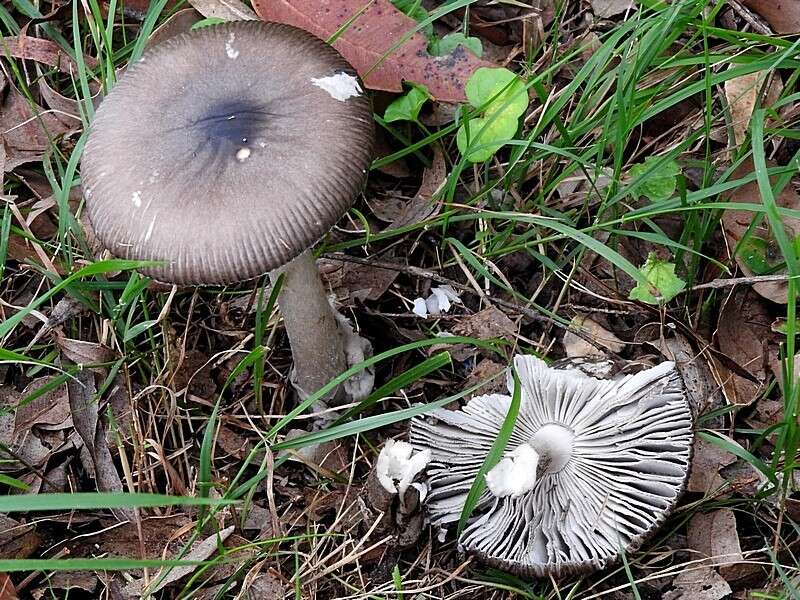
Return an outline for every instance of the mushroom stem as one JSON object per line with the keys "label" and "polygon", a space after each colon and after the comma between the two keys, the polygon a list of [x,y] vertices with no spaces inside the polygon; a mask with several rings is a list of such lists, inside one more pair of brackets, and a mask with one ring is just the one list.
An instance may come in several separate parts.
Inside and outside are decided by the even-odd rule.
{"label": "mushroom stem", "polygon": [[[292,382],[302,396],[310,395],[347,369],[343,337],[339,328],[335,312],[328,299],[311,252],[305,251],[284,266],[271,272],[270,277],[274,285],[281,273],[285,275],[278,302],[292,351],[294,366]],[[334,404],[345,398],[341,386],[323,399],[327,402]]]}

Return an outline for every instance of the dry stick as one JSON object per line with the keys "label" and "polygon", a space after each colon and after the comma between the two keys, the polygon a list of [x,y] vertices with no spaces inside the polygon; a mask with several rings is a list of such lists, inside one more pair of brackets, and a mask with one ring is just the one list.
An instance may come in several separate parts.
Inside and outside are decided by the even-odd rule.
{"label": "dry stick", "polygon": [[790,279],[790,275],[774,275],[754,276],[723,279],[715,279],[707,283],[697,285],[682,291],[685,293],[692,291],[706,289],[717,289],[740,285],[747,285],[768,282],[784,282]]}
{"label": "dry stick", "polygon": [[748,8],[743,5],[737,0],[728,0],[728,3],[734,11],[738,14],[757,32],[764,35],[775,35],[773,31],[758,17]]}

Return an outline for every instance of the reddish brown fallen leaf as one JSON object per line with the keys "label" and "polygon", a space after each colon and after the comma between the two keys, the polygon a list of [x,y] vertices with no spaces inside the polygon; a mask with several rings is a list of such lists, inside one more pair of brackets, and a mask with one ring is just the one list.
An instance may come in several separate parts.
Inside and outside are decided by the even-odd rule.
{"label": "reddish brown fallen leaf", "polygon": [[0,600],[17,600],[18,597],[13,583],[9,575],[5,573],[0,573]]}
{"label": "reddish brown fallen leaf", "polygon": [[481,66],[495,66],[480,59],[460,46],[450,55],[439,57],[430,56],[427,51],[427,40],[419,31],[395,48],[418,23],[396,10],[389,0],[375,0],[371,3],[364,0],[253,0],[254,11],[264,20],[286,23],[306,30],[322,39],[327,39],[352,18],[358,15],[333,45],[353,66],[363,78],[366,88],[397,92],[402,91],[402,81],[409,81],[425,85],[436,100],[447,102],[461,102],[465,100],[464,86],[470,75]]}
{"label": "reddish brown fallen leaf", "polygon": [[746,6],[764,18],[777,33],[786,34],[800,32],[800,3],[795,0],[739,0]]}
{"label": "reddish brown fallen leaf", "polygon": [[[32,60],[56,68],[65,73],[72,74],[77,74],[77,66],[71,57],[59,47],[56,43],[49,40],[24,35],[3,37],[0,43],[0,52],[4,56],[9,56],[26,60]],[[86,56],[84,60],[88,67],[93,68],[96,63],[95,59]]]}

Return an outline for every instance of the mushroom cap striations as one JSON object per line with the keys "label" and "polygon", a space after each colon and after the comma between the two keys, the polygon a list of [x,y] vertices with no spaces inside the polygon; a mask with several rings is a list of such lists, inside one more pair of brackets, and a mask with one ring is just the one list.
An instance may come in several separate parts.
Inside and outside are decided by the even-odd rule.
{"label": "mushroom cap striations", "polygon": [[364,182],[372,156],[374,130],[370,103],[354,70],[334,49],[305,31],[282,24],[248,21],[209,26],[168,40],[146,52],[138,62],[132,64],[97,110],[83,155],[82,176],[88,214],[99,238],[113,254],[131,259],[165,261],[166,265],[146,270],[147,275],[177,284],[220,284],[253,278],[283,265],[318,241],[348,210]]}
{"label": "mushroom cap striations", "polygon": [[[668,515],[682,493],[688,473],[693,436],[692,419],[681,381],[673,363],[666,362],[635,374],[612,380],[595,379],[577,371],[552,369],[534,356],[517,356],[514,362],[522,387],[519,413],[501,465],[491,470],[492,485],[483,492],[470,523],[461,534],[460,546],[490,564],[526,576],[560,576],[604,568],[618,558],[621,552],[636,549]],[[410,441],[419,450],[430,450],[428,514],[432,523],[441,525],[458,520],[468,492],[501,427],[511,402],[510,396],[494,395],[476,397],[458,411],[440,409],[412,421]],[[532,483],[519,490],[519,471],[514,482],[506,475],[521,465],[530,465],[538,472]],[[509,376],[509,391],[514,387]]]}

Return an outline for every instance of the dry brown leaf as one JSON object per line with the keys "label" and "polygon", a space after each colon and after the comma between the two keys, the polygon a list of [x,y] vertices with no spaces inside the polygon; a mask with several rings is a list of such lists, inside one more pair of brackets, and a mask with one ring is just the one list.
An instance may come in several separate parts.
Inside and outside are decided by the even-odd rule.
{"label": "dry brown leaf", "polygon": [[588,316],[582,315],[575,315],[570,324],[570,329],[564,333],[563,343],[567,357],[588,357],[593,356],[604,357],[605,353],[572,331],[573,328],[578,330],[601,346],[615,353],[621,352],[625,347],[625,343],[614,334]]}
{"label": "dry brown leaf", "polygon": [[[56,68],[65,73],[77,75],[77,66],[71,57],[67,54],[53,41],[24,35],[0,37],[0,53],[4,56],[9,56],[26,60],[32,60]],[[89,68],[94,68],[96,61],[90,57],[84,57],[84,61]]]}
{"label": "dry brown leaf", "polygon": [[[68,420],[70,416],[69,404],[65,386],[62,385],[29,402],[25,403],[16,410],[15,423],[15,431],[17,435],[23,434],[34,426],[46,425],[68,427]],[[25,388],[20,396],[20,400],[24,399],[52,381],[53,377],[43,377],[32,382]]]}
{"label": "dry brown leaf", "polygon": [[0,573],[0,600],[17,600],[18,596],[14,585],[10,577],[7,573]]}
{"label": "dry brown leaf", "polygon": [[687,485],[687,491],[705,494],[711,494],[725,485],[725,481],[719,474],[720,469],[735,462],[737,458],[733,454],[722,449],[717,445],[698,438],[694,441],[689,479]]}
{"label": "dry brown leaf", "polygon": [[[723,229],[731,249],[734,249],[750,227],[755,215],[750,211],[727,209],[722,216]],[[764,254],[767,262],[777,264],[784,262],[765,217],[759,225],[751,230],[750,238],[760,240],[767,246]],[[737,203],[749,203],[762,204],[762,199],[757,181],[745,184],[723,195],[725,201]],[[763,282],[754,284],[753,289],[762,296],[774,302],[783,304],[787,303],[787,282]],[[800,196],[789,183],[775,199],[778,207],[796,210],[800,208]],[[800,219],[789,217],[783,217],[783,225],[790,240],[800,235]],[[755,171],[752,160],[748,159],[733,172],[731,180],[741,179]],[[740,252],[735,258],[742,271],[749,276],[754,275]],[[767,161],[767,167],[776,167],[774,163]],[[771,185],[775,184],[777,178],[771,177]]]}
{"label": "dry brown leaf", "polygon": [[[776,71],[759,71],[730,79],[724,82],[724,90],[730,112],[734,137],[731,145],[736,146],[744,142],[750,119],[757,104],[763,87],[769,76],[773,74],[763,104],[770,107],[779,97],[783,87],[779,75]],[[733,63],[728,70],[738,68]]]}
{"label": "dry brown leaf", "polygon": [[[697,353],[686,337],[676,332],[674,336],[666,339],[662,338],[659,342],[654,344],[664,356],[668,360],[675,362],[685,386],[689,403],[695,418],[721,407],[724,405],[724,398],[720,386],[715,380],[707,362],[705,353]],[[719,417],[713,421],[705,423],[706,427],[714,428],[723,426],[723,418]]]}
{"label": "dry brown leaf", "polygon": [[243,594],[242,600],[282,600],[285,596],[285,586],[278,578],[268,573],[262,573],[254,578],[250,581],[245,580],[242,590]]}
{"label": "dry brown leaf", "polygon": [[766,383],[768,374],[766,369],[771,353],[777,353],[777,341],[770,327],[772,320],[768,307],[758,296],[746,288],[737,290],[726,302],[720,314],[716,334],[717,345],[720,351],[752,375],[755,381],[722,369],[718,366],[718,372],[724,373],[721,385],[726,397],[732,405],[749,405],[759,397]]}
{"label": "dry brown leaf", "polygon": [[115,352],[110,348],[99,343],[67,338],[60,331],[56,333],[56,342],[64,357],[77,365],[86,365],[112,362],[116,357]]}
{"label": "dry brown leaf", "polygon": [[379,300],[388,289],[398,276],[398,271],[391,269],[385,269],[364,265],[359,265],[352,263],[345,263],[344,268],[342,284],[349,292],[349,297],[353,299],[375,301]]}
{"label": "dry brown leaf", "polygon": [[498,338],[507,338],[512,336],[516,333],[517,329],[514,323],[504,312],[493,306],[491,306],[471,315],[466,316],[453,325],[453,332],[457,335],[472,337],[483,340]]}
{"label": "dry brown leaf", "polygon": [[59,118],[37,106],[31,106],[27,98],[12,88],[0,106],[0,144],[5,145],[5,162],[3,167],[6,173],[25,163],[40,160],[52,142],[69,130]]}
{"label": "dry brown leaf", "polygon": [[673,583],[675,589],[664,594],[663,600],[720,600],[733,592],[730,586],[712,567],[703,567],[683,570],[674,578]]}
{"label": "dry brown leaf", "polygon": [[[61,571],[55,573],[48,578],[47,582],[49,588],[61,590],[82,590],[89,593],[94,592],[98,584],[98,576],[94,573],[90,571]],[[72,592],[69,596],[77,595],[77,592]]]}
{"label": "dry brown leaf", "polygon": [[206,18],[219,18],[227,21],[242,20],[255,20],[258,18],[252,9],[239,0],[189,0],[189,3]]}
{"label": "dry brown leaf", "polygon": [[186,8],[178,11],[169,18],[153,31],[146,45],[147,48],[154,46],[170,38],[180,34],[189,32],[194,24],[203,19],[199,12],[192,8]]}
{"label": "dry brown leaf", "polygon": [[591,0],[592,10],[596,17],[607,18],[615,16],[632,9],[635,8],[635,0]]}
{"label": "dry brown leaf", "polygon": [[[70,549],[72,554],[80,556],[81,548],[92,548],[111,557],[131,557],[131,549],[135,548],[137,558],[158,559],[164,556],[171,557],[180,549],[181,532],[191,531],[192,522],[186,515],[178,514],[167,517],[142,518],[140,528],[137,523],[128,522],[119,525],[109,521],[102,530],[85,538],[85,543],[75,540],[76,546]],[[138,555],[141,547],[144,554]]]}
{"label": "dry brown leaf", "polygon": [[[107,440],[105,419],[100,419],[98,401],[96,397],[95,374],[89,370],[80,370],[67,384],[70,406],[75,429],[83,442],[89,457],[89,461],[84,461],[84,465],[94,477],[99,492],[120,492],[124,489],[112,457]],[[111,510],[118,518],[131,520],[135,519],[135,512],[125,507]]]}
{"label": "dry brown leaf", "polygon": [[442,202],[434,204],[432,199],[446,181],[447,173],[443,150],[439,144],[434,144],[433,149],[433,160],[431,166],[424,169],[420,187],[416,195],[408,203],[404,204],[400,212],[386,229],[394,229],[418,223],[438,214]]}
{"label": "dry brown leaf", "polygon": [[[205,561],[215,554],[219,543],[223,542],[234,532],[234,526],[230,526],[194,544],[191,549],[180,559],[192,562]],[[166,567],[151,576],[149,580],[156,583],[147,588],[149,593],[153,594],[197,570],[197,564],[183,567]],[[143,580],[138,579],[132,581],[125,589],[134,594],[140,594],[145,588]]]}
{"label": "dry brown leaf", "polygon": [[725,580],[731,581],[740,577],[742,571],[741,564],[744,560],[739,540],[735,515],[734,511],[724,508],[707,513],[696,513],[690,520],[687,526],[688,547],[709,558],[708,565],[718,567],[720,573]]}
{"label": "dry brown leaf", "polygon": [[306,30],[325,41],[344,25],[350,24],[332,45],[353,65],[363,79],[367,88],[395,92],[402,91],[402,81],[411,81],[425,86],[436,100],[448,102],[462,102],[466,100],[464,87],[469,76],[480,66],[496,66],[482,60],[460,46],[450,55],[435,58],[427,53],[427,38],[419,32],[407,36],[418,24],[396,9],[389,0],[374,0],[368,3],[361,0],[253,0],[255,11],[264,20],[286,23]]}
{"label": "dry brown leaf", "polygon": [[507,390],[505,378],[501,375],[496,377],[495,376],[505,370],[507,366],[484,357],[475,367],[470,373],[464,385],[465,388],[470,388],[494,377],[491,381],[480,388],[474,393],[478,395],[494,393],[501,393]]}
{"label": "dry brown leaf", "polygon": [[777,33],[784,34],[800,32],[800,3],[795,0],[740,0],[740,2],[764,18]]}
{"label": "dry brown leaf", "polygon": [[37,549],[42,541],[32,525],[21,523],[5,515],[0,515],[0,558],[5,559],[20,559],[30,557]]}

